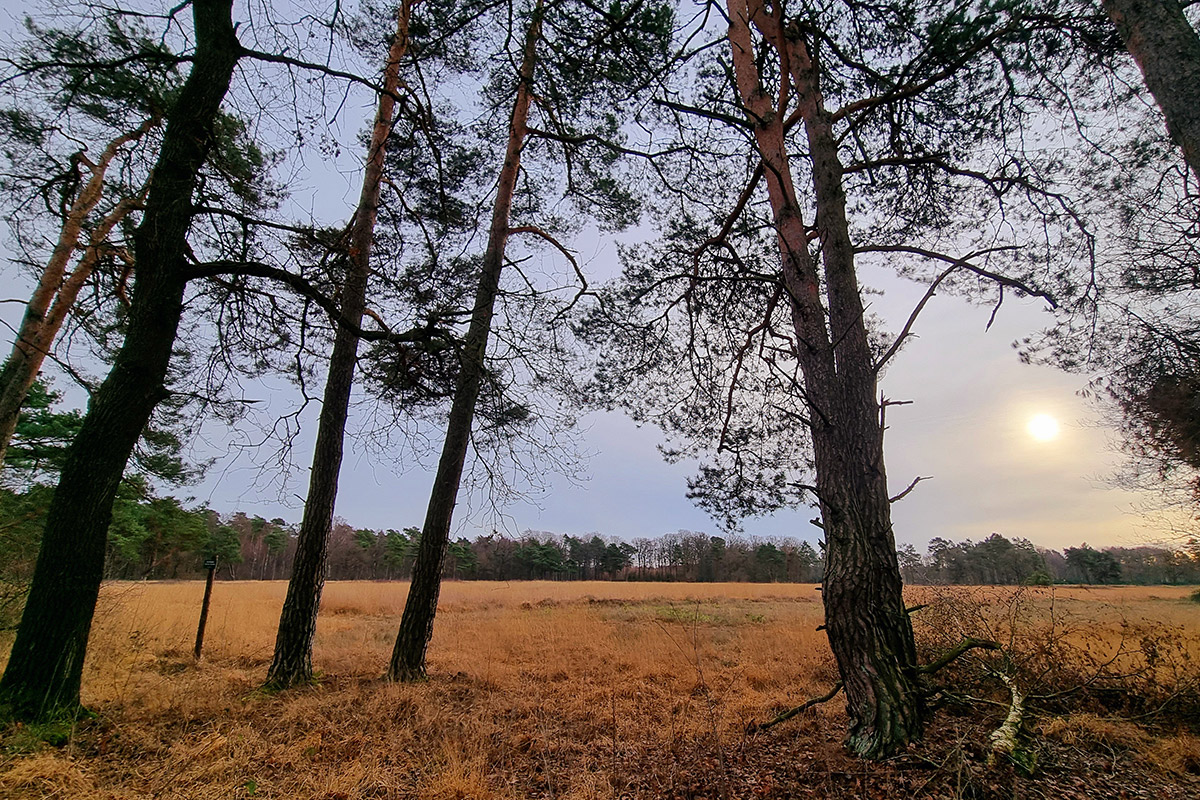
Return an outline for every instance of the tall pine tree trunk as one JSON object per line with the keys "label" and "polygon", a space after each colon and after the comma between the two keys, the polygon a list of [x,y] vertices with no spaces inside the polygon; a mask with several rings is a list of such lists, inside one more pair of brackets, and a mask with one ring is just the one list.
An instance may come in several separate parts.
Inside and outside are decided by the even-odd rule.
{"label": "tall pine tree trunk", "polygon": [[924,711],[913,632],[903,600],[883,454],[883,432],[874,353],[870,347],[846,213],[846,200],[836,138],[819,90],[819,70],[804,39],[795,31],[785,34],[788,58],[808,141],[817,207],[817,227],[825,272],[830,328],[837,378],[824,398],[826,417],[814,425],[814,451],[827,554],[823,587],[827,632],[844,683],[850,720],[849,747],[866,757],[884,757],[923,735]]}
{"label": "tall pine tree trunk", "polygon": [[911,623],[903,603],[901,578],[895,552],[885,474],[882,462],[882,433],[878,421],[878,404],[872,401],[869,413],[853,395],[867,396],[844,384],[825,406],[831,422],[827,429],[813,434],[817,481],[826,546],[826,561],[823,585],[826,631],[844,684],[850,727],[848,745],[855,754],[870,758],[884,758],[922,736],[924,711]]}
{"label": "tall pine tree trunk", "polygon": [[1185,160],[1200,182],[1200,37],[1188,21],[1179,0],[1103,0],[1103,6],[1114,23],[1123,41],[1140,68],[1147,86],[1163,112],[1169,133],[1176,144],[1182,148]]}
{"label": "tall pine tree trunk", "polygon": [[123,146],[142,137],[159,120],[150,119],[137,129],[114,138],[95,163],[79,158],[91,174],[72,204],[60,229],[59,237],[27,305],[9,356],[0,372],[0,469],[18,422],[20,410],[48,352],[79,292],[92,273],[99,259],[100,249],[110,232],[143,198],[137,197],[122,198],[92,232],[83,254],[69,275],[65,269],[78,248],[87,217],[94,211],[102,197],[106,172],[112,161]]}
{"label": "tall pine tree trunk", "polygon": [[[846,216],[842,170],[828,113],[823,107],[818,85],[818,70],[797,30],[786,25],[779,4],[769,13],[761,0],[729,0],[730,38],[739,96],[756,121],[754,133],[763,164],[780,248],[782,276],[789,295],[800,365],[810,408],[817,491],[826,538],[827,559],[823,585],[827,632],[845,687],[850,727],[848,746],[860,756],[885,757],[922,735],[923,713],[912,630],[903,604],[882,452],[882,433],[873,354],[869,345]],[[783,122],[793,95],[807,134],[824,271],[824,296],[791,172]],[[777,92],[768,92],[757,69],[752,24],[776,53],[783,72]]]}
{"label": "tall pine tree trunk", "polygon": [[144,215],[133,239],[138,266],[125,339],[108,376],[95,395],[79,433],[69,451],[47,518],[31,589],[6,671],[0,682],[0,705],[13,717],[40,720],[75,711],[79,705],[80,678],[104,564],[106,538],[115,494],[127,461],[154,408],[165,394],[164,382],[182,309],[185,284],[187,234],[192,216],[192,198],[198,172],[211,147],[214,123],[241,51],[231,19],[232,0],[192,0],[196,42],[191,71],[169,116]]}
{"label": "tall pine tree trunk", "polygon": [[474,412],[485,370],[485,356],[509,233],[512,202],[520,169],[521,152],[526,138],[537,42],[540,35],[542,4],[538,2],[527,30],[505,157],[498,181],[497,194],[471,320],[461,353],[461,360],[444,440],[411,579],[410,588],[387,674],[389,681],[415,680],[425,677],[425,658],[436,614],[442,572],[457,497],[474,419]]}
{"label": "tall pine tree trunk", "polygon": [[[312,648],[323,585],[325,581],[328,541],[332,526],[350,398],[357,358],[359,335],[344,324],[338,324],[330,359],[303,518],[297,540],[297,550],[279,623],[273,660],[268,672],[267,685],[279,689],[312,681]],[[391,44],[369,147],[360,198],[351,226],[347,275],[341,290],[341,313],[344,320],[360,326],[364,315],[370,271],[370,257],[384,171],[386,142],[392,128],[400,63],[407,49],[410,5],[406,0],[400,6],[396,33]]]}

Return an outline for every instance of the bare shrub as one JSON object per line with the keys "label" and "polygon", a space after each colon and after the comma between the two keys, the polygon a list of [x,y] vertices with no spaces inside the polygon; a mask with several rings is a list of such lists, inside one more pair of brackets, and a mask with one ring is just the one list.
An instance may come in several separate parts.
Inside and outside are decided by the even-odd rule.
{"label": "bare shrub", "polygon": [[[1171,770],[1187,769],[1189,745],[1183,741],[1166,747],[1148,731],[1185,731],[1200,719],[1200,636],[1182,624],[1139,618],[1112,604],[1059,596],[1053,588],[1020,587],[1013,589],[985,588],[945,588],[934,591],[914,619],[919,645],[929,661],[969,637],[999,642],[999,650],[971,650],[936,676],[938,684],[930,687],[933,704],[972,713],[987,708],[999,719],[1010,713],[1017,694],[1024,703],[1022,729],[1028,731],[1030,717],[1042,721],[1038,730],[1072,746],[1127,747]],[[1147,754],[1160,751],[1176,753],[1155,759]]]}

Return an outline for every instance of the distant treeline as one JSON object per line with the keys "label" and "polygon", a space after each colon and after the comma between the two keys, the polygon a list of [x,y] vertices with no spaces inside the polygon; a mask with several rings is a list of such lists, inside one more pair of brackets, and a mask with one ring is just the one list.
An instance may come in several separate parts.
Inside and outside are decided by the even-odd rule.
{"label": "distant treeline", "polygon": [[[446,561],[446,578],[490,580],[605,580],[775,582],[820,582],[823,563],[822,545],[794,539],[712,535],[684,531],[626,542],[596,534],[577,536],[531,531],[517,537],[495,534],[452,542]],[[139,483],[124,484],[110,529],[106,573],[110,579],[175,579],[201,576],[205,557],[216,556],[221,579],[276,580],[288,578],[296,540],[295,527],[284,520],[185,508],[174,498],[154,498]],[[906,583],[982,584],[1117,583],[1156,584],[1200,584],[1200,544],[1196,540],[1175,549],[1161,546],[1092,548],[1085,544],[1059,552],[1036,547],[1030,541],[993,534],[980,542],[931,539],[926,555],[906,544],[897,551]],[[330,580],[388,580],[409,578],[420,535],[419,529],[360,530],[340,521],[333,528],[327,559]],[[0,571],[14,593],[31,572],[50,489],[38,486],[23,493],[0,490]]]}
{"label": "distant treeline", "polygon": [[905,582],[912,584],[982,584],[1001,585],[1066,583],[1097,584],[1179,585],[1200,583],[1200,541],[1193,539],[1179,547],[1156,546],[1092,548],[1086,543],[1059,551],[1037,547],[1024,538],[1008,539],[997,533],[977,542],[967,540],[959,543],[935,537],[929,542],[927,555],[921,555],[910,545],[902,545],[897,552]]}

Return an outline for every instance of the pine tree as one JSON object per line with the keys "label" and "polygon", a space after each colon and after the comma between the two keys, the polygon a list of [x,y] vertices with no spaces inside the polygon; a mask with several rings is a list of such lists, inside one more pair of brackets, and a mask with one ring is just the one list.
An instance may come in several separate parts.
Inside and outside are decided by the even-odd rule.
{"label": "pine tree", "polygon": [[355,327],[338,327],[330,357],[304,513],[297,541],[297,551],[279,624],[274,655],[267,677],[267,685],[278,689],[312,681],[311,653],[321,595],[326,573],[326,551],[334,513],[350,397],[353,384],[360,337],[356,331],[365,315],[375,226],[384,175],[387,142],[393,127],[401,63],[407,51],[411,6],[404,0],[399,5],[397,25],[385,62],[383,82],[369,144],[359,202],[353,214],[348,237],[349,246],[345,277],[339,292],[341,315]]}
{"label": "pine tree", "polygon": [[[1008,90],[1010,78],[1046,68],[1048,49],[1020,19],[1021,3],[943,10],[917,2],[821,5],[729,0],[725,40],[697,43],[690,67],[658,97],[657,104],[676,134],[659,168],[667,198],[658,208],[659,243],[628,249],[624,276],[584,324],[584,331],[607,348],[594,389],[602,398],[630,406],[639,419],[658,422],[678,443],[668,457],[707,456],[688,494],[732,528],[741,518],[804,502],[818,506],[823,537],[825,626],[843,683],[850,722],[848,745],[858,755],[883,758],[922,736],[926,714],[922,676],[901,589],[883,454],[886,402],[879,394],[878,378],[912,333],[920,312],[937,291],[983,287],[1049,297],[1011,243],[997,242],[990,218],[1026,232],[1035,231],[1046,189],[1021,170],[1041,157],[1007,149],[1025,98]],[[888,337],[869,313],[858,272],[863,261],[888,264],[927,283],[927,292],[898,334]],[[1018,237],[1027,253],[1045,253],[1077,232],[1049,221],[1041,237]],[[1013,188],[1034,199],[1028,206],[1011,200]]]}
{"label": "pine tree", "polygon": [[48,515],[39,557],[18,634],[0,685],[0,705],[13,717],[47,720],[79,709],[79,687],[90,627],[104,567],[105,541],[115,495],[128,458],[161,396],[184,299],[186,238],[192,215],[191,199],[199,171],[208,154],[219,109],[241,52],[232,23],[230,0],[195,0],[192,5],[196,44],[191,70],[166,118],[166,126],[154,179],[134,241],[138,268],[125,339],[109,375],[98,390],[68,453]]}
{"label": "pine tree", "polygon": [[[611,149],[588,152],[588,144],[618,139],[618,111],[665,64],[672,17],[666,6],[613,3],[606,9],[570,0],[537,0],[530,6],[501,7],[493,21],[505,26],[518,19],[524,31],[501,28],[508,36],[498,44],[517,43],[519,51],[505,55],[504,62],[516,65],[516,75],[503,71],[492,75],[492,87],[511,101],[507,132],[468,329],[461,346],[453,396],[409,592],[387,674],[392,681],[424,678],[426,649],[432,635],[445,557],[464,467],[475,426],[477,405],[488,382],[487,352],[510,239],[516,232],[542,238],[575,262],[547,229],[535,224],[514,224],[514,217],[527,208],[535,208],[542,198],[519,191],[519,178],[530,171],[523,160],[532,144],[541,141],[561,149],[567,180],[567,193],[611,225],[632,222],[633,198],[599,167],[614,165]],[[505,414],[516,423],[528,417],[528,410],[513,404]],[[544,117],[544,127],[536,127],[536,116]]]}

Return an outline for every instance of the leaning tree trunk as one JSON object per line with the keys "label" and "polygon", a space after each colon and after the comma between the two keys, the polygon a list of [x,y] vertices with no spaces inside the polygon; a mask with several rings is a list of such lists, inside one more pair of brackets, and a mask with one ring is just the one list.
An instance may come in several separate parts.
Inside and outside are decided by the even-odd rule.
{"label": "leaning tree trunk", "polygon": [[1115,25],[1122,40],[1140,68],[1147,86],[1163,113],[1170,136],[1182,148],[1185,160],[1200,182],[1200,37],[1188,21],[1179,0],[1103,0],[1104,8]]}
{"label": "leaning tree trunk", "polygon": [[[848,746],[861,757],[882,758],[920,737],[924,725],[912,629],[903,603],[884,468],[874,358],[868,340],[846,218],[842,171],[828,113],[823,107],[817,81],[818,71],[799,32],[786,26],[780,5],[768,12],[761,0],[729,0],[730,39],[738,91],[752,118],[778,236],[783,280],[787,288],[810,412],[818,499],[825,531],[827,556],[823,587],[828,637],[845,686],[850,724]],[[793,93],[807,135],[817,206],[817,232],[821,242],[826,316],[817,265],[808,249],[808,236],[792,177],[785,135],[786,109]],[[766,91],[755,62],[751,23],[778,55],[783,72],[777,92]]]}
{"label": "leaning tree trunk", "polygon": [[48,515],[30,592],[0,689],[0,704],[10,716],[26,719],[46,719],[78,710],[81,673],[104,564],[106,538],[115,494],[129,455],[155,407],[165,394],[164,382],[180,317],[185,285],[186,237],[192,216],[192,198],[198,171],[210,150],[214,123],[241,51],[231,19],[232,0],[192,0],[196,47],[189,75],[169,116],[145,211],[133,241],[139,266],[133,292],[127,332],[109,375],[98,390],[68,455]]}
{"label": "leaning tree trunk", "polygon": [[21,408],[48,352],[79,292],[93,272],[100,255],[100,249],[110,232],[144,197],[124,197],[103,218],[91,234],[83,254],[69,275],[65,269],[78,247],[87,218],[95,209],[102,197],[105,175],[112,161],[123,146],[140,138],[159,121],[152,117],[137,129],[113,138],[95,164],[80,157],[91,174],[69,209],[60,231],[59,237],[26,307],[9,356],[0,372],[0,468],[17,425]]}
{"label": "leaning tree trunk", "polygon": [[268,672],[267,686],[280,689],[312,681],[312,646],[326,570],[328,539],[331,530],[343,452],[345,430],[360,338],[357,332],[365,313],[370,267],[370,257],[382,183],[387,139],[392,129],[400,62],[407,49],[410,2],[401,2],[396,33],[390,48],[368,153],[360,199],[353,218],[349,244],[349,265],[341,293],[341,314],[330,359],[303,518],[297,540],[297,549],[279,624],[273,660]]}
{"label": "leaning tree trunk", "polygon": [[485,356],[509,233],[511,206],[520,169],[521,151],[526,137],[537,42],[540,32],[542,7],[539,1],[526,33],[518,86],[511,119],[506,154],[499,178],[488,243],[484,256],[471,320],[461,353],[460,364],[445,437],[414,565],[410,588],[387,674],[391,681],[419,680],[425,676],[425,655],[433,630],[445,557],[451,529],[452,517],[467,453],[477,400],[485,370]]}

